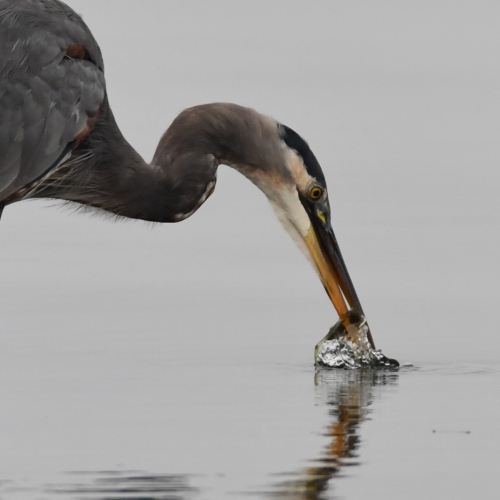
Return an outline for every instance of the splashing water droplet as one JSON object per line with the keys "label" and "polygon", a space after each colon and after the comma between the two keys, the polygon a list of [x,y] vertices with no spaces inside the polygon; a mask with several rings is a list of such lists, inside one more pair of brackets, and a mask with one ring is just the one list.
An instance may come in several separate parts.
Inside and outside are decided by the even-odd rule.
{"label": "splashing water droplet", "polygon": [[330,368],[356,369],[365,368],[382,368],[392,370],[398,370],[399,364],[396,360],[388,358],[379,350],[374,349],[371,345],[368,336],[369,329],[365,317],[351,311],[348,318],[350,322],[347,326],[341,321],[334,325],[322,341],[316,346],[315,353],[315,365]]}

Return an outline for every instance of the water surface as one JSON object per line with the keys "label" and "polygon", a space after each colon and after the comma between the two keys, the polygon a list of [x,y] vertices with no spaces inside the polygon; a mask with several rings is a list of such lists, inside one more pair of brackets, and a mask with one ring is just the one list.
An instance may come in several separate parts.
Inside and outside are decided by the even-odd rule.
{"label": "water surface", "polygon": [[[161,352],[154,361],[134,353],[119,361],[104,360],[96,353],[83,352],[74,356],[64,376],[58,370],[33,377],[3,374],[0,395],[3,409],[1,418],[2,440],[0,493],[2,498],[100,498],[203,499],[238,498],[290,498],[304,499],[377,498],[468,498],[480,490],[482,498],[495,498],[499,435],[495,397],[500,379],[499,366],[486,364],[421,364],[394,372],[314,370],[310,365],[279,364],[201,363],[192,366],[166,359]],[[83,379],[84,366],[91,370]],[[100,365],[98,378],[93,376]]]}
{"label": "water surface", "polygon": [[396,374],[316,373],[312,365],[314,347],[338,318],[314,273],[280,227],[263,195],[247,179],[225,167],[219,169],[217,190],[197,214],[180,224],[159,226],[101,220],[51,208],[35,201],[5,208],[0,224],[0,495],[1,499],[214,499],[262,498],[333,499],[497,499],[499,369],[498,300],[500,293],[500,213],[499,180],[500,135],[499,2],[355,2],[274,0],[190,2],[154,0],[68,0],[93,30],[103,50],[111,105],[125,136],[147,160],[152,157],[159,137],[181,109],[204,102],[227,101],[254,107],[298,131],[309,142],[327,177],[334,229],[378,346],[388,356],[415,365]]}

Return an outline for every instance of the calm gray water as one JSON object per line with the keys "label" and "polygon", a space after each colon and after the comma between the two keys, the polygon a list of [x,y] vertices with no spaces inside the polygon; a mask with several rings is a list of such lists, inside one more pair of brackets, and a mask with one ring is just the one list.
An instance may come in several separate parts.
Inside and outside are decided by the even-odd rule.
{"label": "calm gray water", "polygon": [[336,233],[377,343],[387,355],[413,365],[395,373],[314,372],[313,348],[336,320],[332,306],[306,261],[279,226],[261,193],[239,174],[221,166],[216,193],[196,215],[181,224],[164,226],[109,221],[32,201],[7,208],[0,223],[0,497],[4,499],[229,499],[246,498],[361,499],[494,499],[498,497],[500,346],[497,312],[500,293],[499,181],[500,133],[499,7],[496,2],[303,2],[279,1],[226,2],[74,0],[68,3],[84,15],[103,48],[111,102],[125,135],[149,159],[161,134],[180,109],[207,101],[234,101],[266,112],[302,133],[315,151],[328,180]]}

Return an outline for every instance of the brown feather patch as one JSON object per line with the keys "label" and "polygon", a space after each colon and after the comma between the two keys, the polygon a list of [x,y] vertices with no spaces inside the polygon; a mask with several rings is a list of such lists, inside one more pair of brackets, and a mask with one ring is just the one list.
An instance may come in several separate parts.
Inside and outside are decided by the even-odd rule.
{"label": "brown feather patch", "polygon": [[100,109],[93,111],[87,111],[87,123],[85,127],[74,137],[72,149],[74,150],[90,133],[94,127],[97,121]]}
{"label": "brown feather patch", "polygon": [[76,59],[85,59],[87,56],[87,52],[84,46],[79,44],[72,44],[65,48],[63,49],[66,53],[68,57]]}

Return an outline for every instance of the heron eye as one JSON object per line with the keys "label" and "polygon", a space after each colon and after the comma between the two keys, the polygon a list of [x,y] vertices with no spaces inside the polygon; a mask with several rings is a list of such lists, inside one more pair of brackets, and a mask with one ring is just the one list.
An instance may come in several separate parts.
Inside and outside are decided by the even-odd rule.
{"label": "heron eye", "polygon": [[309,197],[313,200],[317,200],[321,197],[323,193],[323,189],[318,186],[315,186],[311,188],[309,192]]}

